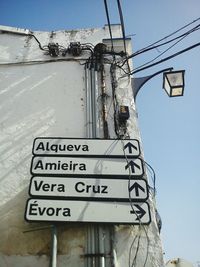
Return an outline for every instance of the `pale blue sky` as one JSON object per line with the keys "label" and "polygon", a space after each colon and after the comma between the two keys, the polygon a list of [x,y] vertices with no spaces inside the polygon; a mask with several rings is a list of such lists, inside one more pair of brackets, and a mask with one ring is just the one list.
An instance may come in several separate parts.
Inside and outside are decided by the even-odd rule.
{"label": "pale blue sky", "polygon": [[[142,89],[137,98],[137,106],[145,156],[146,161],[152,165],[156,172],[157,206],[163,220],[162,239],[166,260],[176,257],[184,258],[194,263],[200,260],[200,233],[199,229],[200,219],[200,196],[199,191],[200,187],[198,165],[199,167],[200,129],[199,119],[200,109],[200,91],[199,84],[200,62],[200,46],[188,52],[149,70],[137,74],[136,77],[145,76],[167,67],[186,70],[186,85],[184,97],[171,99],[167,97],[162,89],[162,76],[157,76],[148,82]],[[67,29],[102,27],[107,23],[104,8],[103,0],[59,0],[55,1],[49,0],[0,0],[1,15],[0,24],[34,30],[43,30],[47,31]],[[123,10],[126,34],[132,36],[134,51],[142,48],[198,18],[200,14],[200,0],[170,0],[166,1],[156,0],[121,0]],[[198,31],[181,42],[165,55],[167,56],[200,41],[200,31]],[[150,53],[146,53],[135,58],[134,63],[135,68],[161,53],[165,48],[160,48]],[[119,17],[115,0],[108,0],[111,23],[119,23]]]}

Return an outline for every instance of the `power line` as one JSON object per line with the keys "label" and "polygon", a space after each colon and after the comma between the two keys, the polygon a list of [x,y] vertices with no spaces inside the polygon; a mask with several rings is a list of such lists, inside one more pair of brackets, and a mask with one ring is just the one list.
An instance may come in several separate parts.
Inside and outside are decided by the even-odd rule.
{"label": "power line", "polygon": [[170,40],[160,44],[159,45],[150,47],[144,50],[133,53],[130,57],[134,57],[145,52],[147,52],[153,49],[155,49],[167,44],[172,42],[180,38],[182,39],[186,37],[190,34],[194,32],[195,31],[200,29],[200,24],[197,25],[197,26],[183,34]]}
{"label": "power line", "polygon": [[125,27],[124,23],[123,14],[120,2],[120,0],[117,0],[119,14],[120,18],[122,33],[124,47],[124,51],[126,56],[126,60],[128,68],[129,73],[130,72],[130,68],[128,60],[127,52],[126,47]]}
{"label": "power line", "polygon": [[199,19],[200,21],[200,17],[191,22],[185,25],[177,30],[166,36],[151,44],[141,49],[134,53],[135,54],[143,53],[141,52],[151,47],[157,45],[155,44],[159,43],[164,40],[170,37],[184,29],[188,27],[194,23],[196,23]]}
{"label": "power line", "polygon": [[109,32],[111,40],[111,51],[113,54],[113,59],[115,62],[115,56],[113,52],[114,52],[114,49],[113,40],[111,27],[109,14],[107,2],[107,0],[104,0],[104,4],[106,13],[107,21],[109,29]]}
{"label": "power line", "polygon": [[[160,57],[176,45],[180,42],[185,38],[192,32],[200,29],[200,27],[199,29],[200,24],[196,27],[198,27],[197,29],[193,29],[187,33],[184,34],[168,42],[166,43],[168,43],[175,40],[180,38],[181,36],[182,38],[166,49],[161,53],[157,56],[151,60],[145,63],[134,69],[135,70],[140,69],[140,68],[149,64],[152,62],[153,62],[158,58]],[[154,49],[156,47],[153,47],[150,49]],[[163,45],[165,44],[162,44],[159,46]],[[159,47],[158,45],[157,47]]]}
{"label": "power line", "polygon": [[128,74],[131,75],[144,70],[152,67],[156,65],[160,64],[173,58],[190,50],[195,48],[196,47],[200,45],[200,41],[199,43],[197,43],[182,50],[177,52],[177,53],[171,55],[161,60],[147,66],[142,68],[136,69],[138,70],[134,70]]}
{"label": "power line", "polygon": [[[194,48],[199,45],[198,43],[178,52],[170,56],[163,59],[152,64],[149,63],[156,61],[155,60],[164,54],[180,42],[185,38],[196,31],[200,29],[200,24],[199,24],[180,35],[174,38],[160,44],[156,45],[154,45],[166,39],[180,31],[194,23],[200,20],[200,18],[197,18],[197,19],[191,22],[177,30],[163,38],[144,48],[137,51],[129,56],[124,60],[122,64],[117,64],[117,66],[123,70],[126,75],[131,75],[144,70],[158,64],[160,64],[176,56]],[[165,45],[170,43],[175,41],[177,41],[176,42],[166,49],[160,54],[151,60],[141,65],[129,72],[124,69],[123,65],[128,61],[126,60],[132,58],[141,54]]]}

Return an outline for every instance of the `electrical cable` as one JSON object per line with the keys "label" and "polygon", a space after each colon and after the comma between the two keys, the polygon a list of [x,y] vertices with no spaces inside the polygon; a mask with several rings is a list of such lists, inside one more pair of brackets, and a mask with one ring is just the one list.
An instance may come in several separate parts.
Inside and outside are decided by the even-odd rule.
{"label": "electrical cable", "polygon": [[[34,38],[38,44],[40,49],[47,52],[50,52],[49,45],[46,45],[42,46],[40,42],[36,37],[34,34],[25,34]],[[89,50],[92,54],[93,52],[94,46],[90,43],[85,43],[80,45],[82,50]],[[65,53],[69,51],[69,47],[67,48],[63,46],[58,44],[59,43],[54,44],[57,46],[59,54],[61,52],[65,52]]]}
{"label": "electrical cable", "polygon": [[[181,39],[176,42],[172,45],[157,56],[151,60],[141,65],[134,69],[135,72],[137,69],[141,69],[140,68],[149,64],[152,62],[153,62],[158,58],[164,54],[180,42],[190,34],[191,33],[186,33],[188,34],[184,34]],[[200,29],[199,27],[200,25],[198,25],[198,30]],[[195,30],[197,30],[196,28]]]}
{"label": "electrical cable", "polygon": [[27,65],[44,64],[58,62],[75,61],[83,61],[88,59],[86,58],[77,59],[75,58],[54,58],[56,59],[40,60],[24,61],[14,62],[10,62],[0,63],[0,67],[3,66],[10,66]]}
{"label": "electrical cable", "polygon": [[[110,21],[108,9],[107,0],[104,0],[104,5],[106,13],[107,21],[109,29],[109,32],[111,40],[111,52],[114,52],[114,48],[113,41],[112,33]],[[113,58],[114,62],[116,61],[115,54],[113,54]]]}
{"label": "electrical cable", "polygon": [[120,0],[117,0],[118,9],[120,18],[122,33],[124,48],[125,55],[128,68],[129,73],[130,72],[130,68],[128,60],[127,52],[126,47],[126,41],[125,28],[124,23],[123,14],[120,2]]}
{"label": "electrical cable", "polygon": [[139,251],[140,241],[141,236],[139,234],[138,239],[136,250],[135,255],[132,261],[131,267],[134,267],[136,263],[137,257]]}
{"label": "electrical cable", "polygon": [[6,30],[1,30],[1,32],[9,33],[13,34],[11,33],[23,36],[29,36],[34,38],[38,44],[40,49],[43,50],[45,50],[43,46],[42,46],[40,42],[34,34],[30,33],[15,32],[11,32]]}
{"label": "electrical cable", "polygon": [[148,228],[147,231],[144,225],[145,232],[147,239],[147,251],[144,263],[143,267],[145,267],[147,263],[149,251],[150,241],[148,234]]}
{"label": "electrical cable", "polygon": [[[141,70],[145,70],[141,67],[145,66],[154,61],[159,57],[165,53],[182,40],[189,35],[194,32],[200,29],[200,24],[197,25],[191,29],[179,36],[172,39],[168,41],[152,47],[152,45],[153,45],[169,37],[183,29],[198,21],[200,18],[199,18],[188,24],[176,31],[169,35],[150,45],[145,48],[141,49],[134,53],[129,56],[128,58],[131,58],[136,56],[142,53],[147,52],[151,50],[167,44],[176,40],[178,41],[170,47],[168,48],[158,56],[146,63],[136,68],[130,72],[129,73],[122,68],[126,61],[126,58],[121,65],[118,65],[119,69],[120,67],[126,75],[130,75],[135,73]],[[164,59],[165,62],[167,60],[171,58],[166,58],[166,60]],[[153,66],[154,65],[150,65],[149,68]],[[192,45],[191,49],[194,48]],[[187,51],[187,47],[186,49],[185,53]],[[158,64],[160,64],[159,63],[155,63]],[[179,40],[178,39],[182,38]],[[163,62],[159,62],[161,63]]]}
{"label": "electrical cable", "polygon": [[156,49],[160,47],[170,43],[177,40],[178,39],[184,39],[184,37],[186,37],[190,34],[200,29],[200,24],[197,25],[197,26],[181,35],[178,36],[170,40],[155,46],[152,46],[146,49],[138,51],[129,56],[129,58],[131,58],[139,55],[143,53],[147,52],[151,50]]}
{"label": "electrical cable", "polygon": [[131,255],[132,249],[137,237],[139,238],[140,237],[136,235],[131,244],[129,251],[129,267],[131,267],[132,266],[131,261]]}
{"label": "electrical cable", "polygon": [[91,43],[84,43],[81,45],[91,46],[93,49],[94,47],[95,46]]}
{"label": "electrical cable", "polygon": [[112,63],[110,67],[111,82],[112,90],[113,105],[114,113],[114,128],[116,136],[119,138],[118,126],[117,121],[117,106],[116,89],[116,85],[115,72],[116,65]]}
{"label": "electrical cable", "polygon": [[[133,240],[129,249],[129,267],[136,267],[138,254],[139,252],[140,247],[141,233],[138,234],[137,233]],[[146,255],[144,259],[144,262],[142,266],[145,267],[147,263],[148,259],[150,243],[150,240],[148,236],[148,232],[146,228],[142,223],[140,218],[140,214],[138,214],[132,202],[131,197],[130,191],[128,188],[129,195],[129,201],[131,208],[133,212],[136,216],[139,223],[139,230],[137,231],[141,231],[142,228],[144,232],[146,237],[146,245],[147,247],[146,251]],[[116,70],[117,65],[113,63],[112,65],[111,63],[111,79],[112,77],[111,83],[113,86],[113,91],[114,93],[113,100],[115,100],[116,96],[115,97],[116,82],[115,82],[113,77]],[[153,184],[154,185],[153,187],[155,193],[155,184],[156,178],[154,169],[151,166],[151,165],[145,162],[150,171],[154,174],[152,176]],[[124,147],[123,141],[123,137],[119,135],[119,131],[117,121],[116,123],[116,133],[118,137],[121,141],[122,143],[122,147]],[[131,255],[133,247],[136,241],[137,241],[137,244],[135,250],[135,254],[133,259],[131,259]],[[131,171],[129,166],[129,174],[128,187],[129,189],[131,185],[130,183],[131,181]],[[124,154],[127,164],[129,163],[128,159],[124,150]],[[116,109],[113,110],[116,112]]]}
{"label": "electrical cable", "polygon": [[[144,264],[143,267],[145,267],[147,262],[149,251],[150,239],[149,241],[148,233],[144,225],[142,224],[141,219],[135,210],[133,206],[132,200],[131,198],[131,194],[130,190],[129,190],[131,186],[130,181],[131,183],[131,170],[130,165],[128,169],[129,171],[129,175],[128,186],[129,198],[129,202],[132,210],[136,216],[138,221],[139,221],[139,229],[143,229],[146,237],[147,239],[147,251]],[[122,144],[122,148],[126,162],[127,162],[127,165],[129,162],[127,156],[124,149],[124,139],[120,138],[121,144]],[[136,250],[136,256],[133,258],[137,257],[137,255],[139,248],[139,242]],[[132,243],[131,248],[133,245]],[[133,260],[136,261],[136,259]],[[132,264],[131,267],[133,266]]]}
{"label": "electrical cable", "polygon": [[45,50],[42,46],[39,40],[38,40],[34,34],[28,34],[28,36],[33,37],[36,41],[38,43],[39,47],[41,50]]}
{"label": "electrical cable", "polygon": [[[144,66],[153,61],[157,58],[159,57],[170,49],[186,37],[192,33],[200,29],[200,24],[199,24],[190,30],[181,35],[170,40],[160,44],[156,46],[151,47],[147,47],[147,49],[142,49],[134,53],[129,56],[128,55],[128,59],[132,58],[141,54],[147,52],[151,50],[156,49],[167,44],[168,44],[181,38],[182,39],[178,41],[173,45],[167,49],[158,56],[152,60],[144,64],[143,64],[135,69],[135,70],[140,68],[140,67]],[[123,63],[120,65],[122,68],[126,61],[126,58]]]}
{"label": "electrical cable", "polygon": [[147,46],[146,47],[139,50],[134,53],[135,54],[142,52],[142,51],[147,49],[151,47],[157,45],[155,44],[159,43],[164,40],[168,38],[177,33],[186,28],[194,23],[196,23],[199,19],[200,21],[200,17],[191,22],[185,25],[177,30],[166,36],[151,44]]}
{"label": "electrical cable", "polygon": [[145,70],[154,66],[160,64],[173,58],[190,50],[196,48],[194,47],[200,46],[200,42],[197,43],[182,50],[178,51],[178,52],[171,55],[165,58],[161,59],[161,60],[151,64],[145,67],[143,67],[139,69],[131,71],[132,72],[128,74],[132,75],[138,72]]}
{"label": "electrical cable", "polygon": [[152,173],[154,175],[151,175],[152,180],[153,184],[153,188],[154,196],[155,198],[156,192],[156,174],[154,169],[150,164],[145,161],[144,162],[147,167]]}
{"label": "electrical cable", "polygon": [[[126,138],[128,138],[127,128],[125,127],[123,127],[123,131],[126,130],[126,132],[121,133],[122,131],[121,132],[122,127],[119,127],[118,120],[117,112],[119,109],[116,93],[116,89],[118,82],[116,79],[116,74],[115,76],[116,71],[116,67],[118,67],[119,66],[111,62],[110,71],[111,81],[112,95],[113,101],[114,119],[114,128],[116,136],[117,136],[120,140],[121,136],[126,135]],[[129,78],[127,87],[131,81]]]}

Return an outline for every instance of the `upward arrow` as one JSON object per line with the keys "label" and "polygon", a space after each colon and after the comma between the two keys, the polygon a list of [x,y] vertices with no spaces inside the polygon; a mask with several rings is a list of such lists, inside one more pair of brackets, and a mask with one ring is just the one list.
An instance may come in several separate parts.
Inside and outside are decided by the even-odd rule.
{"label": "upward arrow", "polygon": [[127,147],[128,149],[129,154],[132,154],[133,150],[131,149],[137,150],[139,149],[130,142],[128,142],[124,147],[124,151]]}
{"label": "upward arrow", "polygon": [[131,192],[134,188],[135,190],[135,194],[138,198],[139,194],[139,189],[144,192],[145,192],[145,190],[141,185],[136,182],[130,187],[129,188],[129,192]]}
{"label": "upward arrow", "polygon": [[146,213],[146,211],[139,206],[141,205],[135,204],[134,205],[135,208],[136,206],[137,210],[134,209],[129,212],[132,214],[136,214],[137,217],[136,220],[141,220],[142,218]]}
{"label": "upward arrow", "polygon": [[131,161],[133,160],[129,161],[127,165],[126,164],[125,169],[128,169],[130,167],[131,168],[131,172],[134,173],[135,173],[135,167],[139,169],[140,169],[140,166],[133,161]]}

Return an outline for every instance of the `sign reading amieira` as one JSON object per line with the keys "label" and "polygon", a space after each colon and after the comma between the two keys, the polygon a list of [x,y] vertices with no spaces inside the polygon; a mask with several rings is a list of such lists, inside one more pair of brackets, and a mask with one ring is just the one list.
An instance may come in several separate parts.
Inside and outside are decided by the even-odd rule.
{"label": "sign reading amieira", "polygon": [[45,157],[41,157],[37,156],[33,157],[31,167],[31,173],[34,175],[50,175],[55,176],[59,175],[66,176],[73,176],[77,175],[90,176],[111,176],[122,177],[126,176],[127,177],[132,176],[141,177],[144,173],[142,161],[141,159],[132,159],[127,162],[126,159],[120,158],[113,159],[109,158],[82,158],[74,157],[76,158],[70,157],[51,157],[53,156]]}

